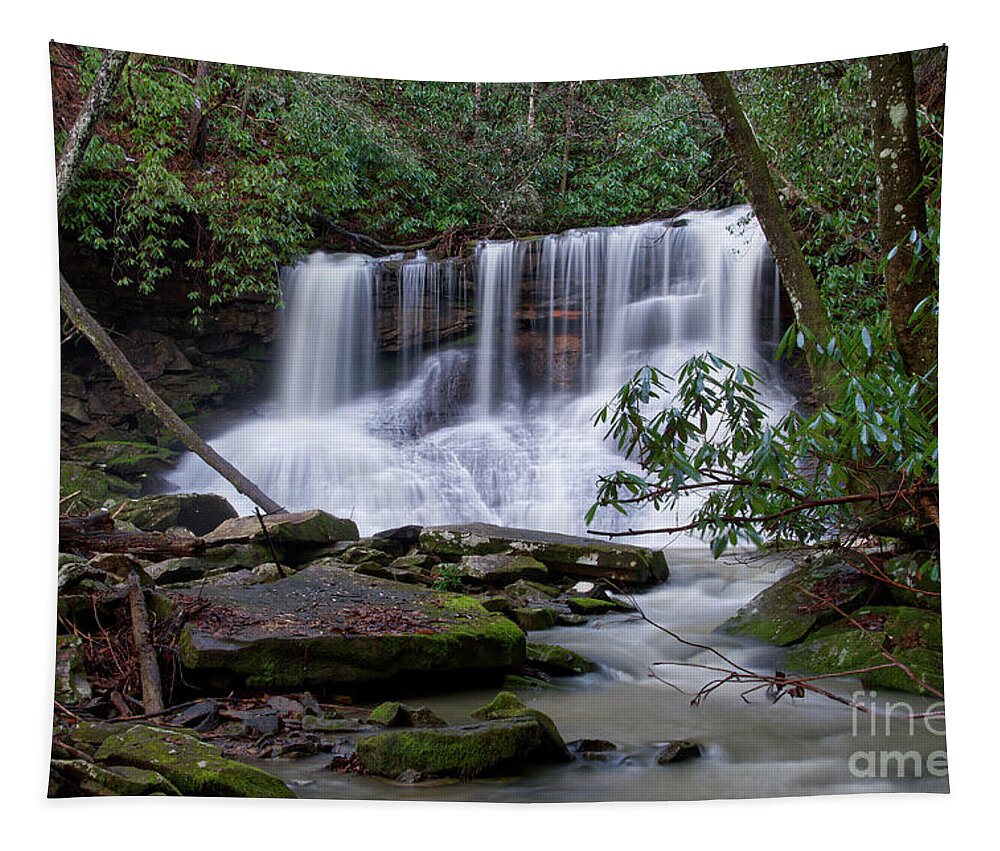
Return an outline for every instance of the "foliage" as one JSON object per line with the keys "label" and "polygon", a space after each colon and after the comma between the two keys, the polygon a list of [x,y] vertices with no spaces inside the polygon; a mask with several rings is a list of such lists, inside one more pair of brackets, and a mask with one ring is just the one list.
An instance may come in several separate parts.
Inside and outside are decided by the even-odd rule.
{"label": "foliage", "polygon": [[643,367],[595,417],[623,454],[637,462],[641,473],[618,471],[599,480],[597,498],[588,515],[589,523],[599,506],[611,506],[625,514],[629,505],[649,502],[657,509],[673,507],[681,496],[697,491],[703,498],[689,525],[650,532],[693,530],[710,539],[715,556],[746,537],[760,545],[767,539],[819,540],[832,534],[854,534],[875,528],[898,514],[919,517],[919,497],[936,491],[938,476],[935,375],[907,377],[883,325],[839,331],[823,348],[805,332],[791,327],[782,342],[782,349],[811,347],[840,374],[835,401],[810,414],[794,410],[774,423],[760,398],[757,373],[708,353],[688,360],[674,379],[649,366]]}
{"label": "foliage", "polygon": [[437,568],[434,574],[435,578],[431,586],[436,590],[453,592],[460,590],[462,586],[458,565],[450,563],[444,563]]}

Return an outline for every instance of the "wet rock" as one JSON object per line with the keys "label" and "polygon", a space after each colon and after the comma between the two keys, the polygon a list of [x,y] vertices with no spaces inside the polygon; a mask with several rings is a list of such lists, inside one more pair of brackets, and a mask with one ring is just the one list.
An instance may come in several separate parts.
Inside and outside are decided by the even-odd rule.
{"label": "wet rock", "polygon": [[172,527],[181,526],[200,536],[205,535],[215,529],[223,522],[237,517],[237,513],[224,497],[213,494],[167,494],[141,497],[127,502],[117,516],[121,519],[128,521],[144,531],[165,531]]}
{"label": "wet rock", "polygon": [[666,745],[659,753],[656,760],[658,765],[663,765],[682,762],[701,756],[702,751],[700,744],[685,740],[680,740],[676,741],[669,741]]}
{"label": "wet rock", "polygon": [[500,554],[464,556],[458,566],[458,572],[464,584],[475,585],[506,586],[518,581],[544,580],[548,575],[547,567],[529,555]]}
{"label": "wet rock", "polygon": [[447,726],[447,723],[425,706],[412,706],[397,702],[389,701],[381,704],[372,711],[368,718],[368,722],[386,727],[434,727]]}
{"label": "wet rock", "polygon": [[242,722],[243,734],[254,737],[277,734],[282,728],[282,723],[279,711],[271,707],[241,711],[230,711],[225,713],[225,717]]}
{"label": "wet rock", "polygon": [[597,664],[582,655],[557,645],[535,643],[529,642],[526,647],[527,666],[537,669],[554,676],[571,676],[584,674],[598,670]]}
{"label": "wet rock", "polygon": [[455,556],[507,553],[528,555],[545,565],[550,571],[571,576],[607,578],[632,584],[644,584],[666,579],[669,574],[663,552],[636,546],[612,544],[590,539],[529,530],[507,528],[480,523],[466,525],[425,527],[420,536],[420,548],[425,552]]}
{"label": "wet rock", "polygon": [[577,626],[586,624],[588,622],[588,618],[584,615],[574,614],[560,614],[557,618],[557,625],[564,626]]}
{"label": "wet rock", "polygon": [[504,616],[488,612],[471,598],[363,576],[329,564],[315,564],[285,579],[267,585],[238,588],[206,586],[200,594],[209,605],[184,626],[180,639],[180,659],[187,676],[217,684],[237,684],[270,690],[376,682],[416,676],[456,676],[517,669],[524,663],[524,634]]}
{"label": "wet rock", "polygon": [[92,690],[84,668],[82,639],[74,635],[57,636],[56,645],[55,688],[55,699],[62,704],[75,705],[88,701],[92,696]]}
{"label": "wet rock", "polygon": [[521,579],[506,586],[504,590],[508,596],[515,597],[524,601],[550,601],[560,596],[560,589],[552,585],[525,579]]}
{"label": "wet rock", "polygon": [[385,567],[395,558],[391,553],[371,547],[359,544],[344,549],[338,556],[338,560],[345,564],[359,565],[370,563]]}
{"label": "wet rock", "polygon": [[508,691],[500,691],[489,703],[482,706],[470,713],[472,718],[480,720],[493,720],[501,718],[508,718],[522,716],[527,713],[527,708],[516,695]]}
{"label": "wet rock", "polygon": [[301,719],[306,713],[305,706],[299,701],[289,697],[279,695],[275,695],[268,698],[268,705],[273,709],[283,716],[295,719]]}
{"label": "wet rock", "polygon": [[757,595],[720,629],[731,634],[751,636],[783,647],[800,640],[815,628],[831,622],[839,617],[835,610],[822,601],[827,600],[843,611],[850,612],[867,602],[878,590],[878,583],[856,569],[848,562],[833,553],[809,560]]}
{"label": "wet rock", "polygon": [[609,741],[597,739],[580,739],[569,742],[567,746],[571,753],[582,759],[589,761],[606,762],[610,761],[617,750],[617,745]]}
{"label": "wet rock", "polygon": [[[924,683],[939,691],[943,689],[943,664],[940,615],[932,611],[908,607],[866,607],[855,611],[851,617],[862,626],[863,631],[844,619],[822,628],[798,645],[790,649],[783,662],[787,669],[804,674],[831,674],[883,665],[889,662],[881,651],[885,649],[906,666]],[[896,666],[871,671],[860,675],[861,684],[867,688],[880,688],[930,695],[934,692],[914,680]]]}
{"label": "wet rock", "polygon": [[184,795],[250,797],[269,797],[290,798],[295,797],[285,784],[275,777],[255,768],[223,757],[218,749],[186,733],[143,725],[136,725],[121,733],[117,733],[106,738],[95,754],[95,760],[106,766],[130,766],[156,772],[164,777]]}
{"label": "wet rock", "polygon": [[404,553],[417,544],[423,527],[416,525],[409,525],[377,532],[371,537],[390,544],[394,550],[400,554]]}
{"label": "wet rock", "polygon": [[303,718],[302,727],[303,732],[356,732],[365,728],[360,720],[353,718],[339,718],[329,714],[324,716],[307,716]]}

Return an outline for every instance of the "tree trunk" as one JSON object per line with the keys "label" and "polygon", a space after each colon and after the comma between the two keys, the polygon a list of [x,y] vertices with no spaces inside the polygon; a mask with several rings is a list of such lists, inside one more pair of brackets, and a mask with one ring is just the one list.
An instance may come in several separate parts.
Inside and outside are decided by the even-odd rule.
{"label": "tree trunk", "polygon": [[118,51],[106,51],[103,58],[88,96],[77,119],[70,131],[56,166],[57,211],[61,213],[98,120],[106,108],[129,59],[129,53]]}
{"label": "tree trunk", "polygon": [[527,130],[534,130],[536,122],[538,90],[538,83],[532,82],[530,84],[527,119]]}
{"label": "tree trunk", "polygon": [[207,118],[204,110],[207,90],[207,82],[212,63],[200,59],[197,63],[194,91],[194,101],[188,118],[188,145],[189,153],[193,160],[198,163],[203,162],[206,150],[207,130]]}
{"label": "tree trunk", "polygon": [[[697,75],[737,162],[749,193],[751,203],[779,267],[782,282],[793,306],[797,323],[811,332],[821,344],[826,343],[831,334],[830,322],[815,279],[805,260],[773,183],[768,165],[728,78],[723,72],[716,72]],[[830,398],[829,373],[821,367],[811,349],[806,349],[815,395],[821,399]]]}
{"label": "tree trunk", "polygon": [[165,709],[163,697],[160,671],[152,641],[144,595],[136,570],[130,570],[128,576],[128,593],[134,645],[139,662],[143,702],[143,712],[147,714],[160,713]]}
{"label": "tree trunk", "polygon": [[[119,379],[150,413],[157,417],[170,432],[186,447],[199,456],[244,494],[268,513],[281,512],[283,508],[272,500],[202,440],[147,384],[76,295],[64,277],[60,273],[60,304],[63,311],[73,324],[94,346],[98,353]],[[110,100],[114,88],[128,59],[128,54],[108,51],[105,56],[86,103],[75,121],[56,167],[57,181],[57,206],[61,209],[76,176],[97,122]]]}
{"label": "tree trunk", "polygon": [[915,85],[911,53],[907,52],[868,58],[870,85],[874,152],[878,179],[879,233],[882,257],[896,251],[886,262],[884,273],[888,308],[897,346],[909,375],[925,375],[937,361],[937,320],[929,310],[918,330],[911,323],[915,307],[937,289],[936,271],[925,248],[922,256],[916,254],[912,234],[923,238],[927,229],[926,203],[922,188],[923,172],[917,135]]}

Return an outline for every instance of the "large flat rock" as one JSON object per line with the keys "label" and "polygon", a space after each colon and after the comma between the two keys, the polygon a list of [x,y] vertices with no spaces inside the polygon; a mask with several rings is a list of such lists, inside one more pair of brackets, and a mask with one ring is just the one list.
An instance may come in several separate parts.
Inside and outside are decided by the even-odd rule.
{"label": "large flat rock", "polygon": [[[343,541],[360,539],[355,521],[336,517],[318,509],[300,512],[285,512],[263,516],[263,523],[272,542],[283,546],[320,547]],[[245,516],[226,520],[204,537],[205,542],[211,545],[227,543],[265,543],[266,539],[257,516]]]}
{"label": "large flat rock", "polygon": [[662,551],[631,545],[610,543],[593,539],[538,531],[503,527],[482,523],[458,525],[427,527],[420,533],[420,548],[426,552],[447,556],[485,555],[499,553],[511,553],[529,555],[552,571],[573,577],[604,578],[631,584],[645,584],[666,580],[668,568]]}
{"label": "large flat rock", "polygon": [[419,677],[463,677],[472,673],[499,672],[519,668],[525,660],[525,636],[515,624],[498,614],[488,612],[471,598],[361,575],[326,561],[309,566],[293,576],[271,584],[242,587],[204,587],[199,596],[209,606],[195,609],[180,638],[180,659],[187,673],[196,678],[266,689],[350,685]]}

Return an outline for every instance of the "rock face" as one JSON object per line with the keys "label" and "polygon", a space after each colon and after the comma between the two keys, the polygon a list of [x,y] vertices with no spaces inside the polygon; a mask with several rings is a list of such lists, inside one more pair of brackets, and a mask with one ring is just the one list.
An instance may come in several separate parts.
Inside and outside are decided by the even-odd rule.
{"label": "rock face", "polygon": [[[943,689],[943,667],[941,617],[935,612],[909,607],[890,607],[874,606],[856,610],[851,617],[863,627],[864,632],[848,622],[841,621],[818,630],[801,644],[791,648],[784,661],[786,668],[801,673],[833,673],[839,671],[859,670],[887,664],[884,649],[906,666],[924,683],[939,691]],[[935,693],[912,679],[900,668],[893,666],[860,674],[861,684],[867,688],[883,688],[930,695]]]}
{"label": "rock face", "polygon": [[225,498],[213,494],[169,494],[143,497],[127,501],[117,514],[118,519],[130,522],[141,530],[165,532],[172,527],[182,527],[199,536],[206,535],[225,521],[237,517],[237,513]]}
{"label": "rock face", "polygon": [[732,634],[752,636],[780,646],[785,646],[800,640],[816,627],[832,622],[839,616],[827,601],[843,611],[851,611],[869,600],[876,591],[878,583],[835,555],[824,555],[798,567],[755,597],[721,628]]}
{"label": "rock face", "polygon": [[95,760],[107,766],[128,766],[156,773],[164,778],[183,795],[210,796],[295,798],[292,792],[278,779],[258,769],[223,757],[216,748],[188,734],[144,725],[135,725],[123,733],[108,736],[95,753]]}
{"label": "rock face", "polygon": [[361,575],[327,563],[317,563],[292,576],[265,586],[235,587],[206,586],[201,595],[210,605],[186,625],[180,639],[180,658],[188,676],[212,682],[271,689],[355,684],[434,676],[464,676],[518,669],[525,660],[525,636],[517,626],[501,615],[488,612],[471,598]]}
{"label": "rock face", "polygon": [[663,552],[630,545],[613,544],[586,538],[529,530],[507,528],[481,523],[427,527],[420,533],[420,546],[423,551],[448,556],[479,556],[503,553],[529,556],[543,564],[549,571],[569,576],[606,578],[631,584],[646,584],[667,579],[668,570]]}

